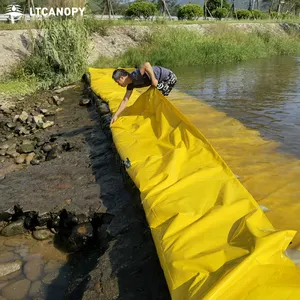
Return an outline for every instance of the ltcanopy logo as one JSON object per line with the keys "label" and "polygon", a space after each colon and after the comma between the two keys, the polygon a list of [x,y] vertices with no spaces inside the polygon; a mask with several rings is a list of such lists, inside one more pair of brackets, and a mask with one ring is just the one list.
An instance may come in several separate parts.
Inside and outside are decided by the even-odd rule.
{"label": "ltcanopy logo", "polygon": [[35,17],[39,17],[62,16],[74,16],[80,14],[78,15],[83,16],[85,10],[85,6],[84,8],[76,7],[55,7],[57,8],[49,7],[51,8],[43,7],[38,7],[36,8],[30,8],[30,16]]}

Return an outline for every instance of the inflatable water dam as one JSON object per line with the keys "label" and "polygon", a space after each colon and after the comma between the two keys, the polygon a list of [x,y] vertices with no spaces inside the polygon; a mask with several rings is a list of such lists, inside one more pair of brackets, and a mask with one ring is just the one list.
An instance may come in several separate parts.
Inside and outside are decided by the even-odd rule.
{"label": "inflatable water dam", "polygon": [[[284,253],[296,234],[295,230],[279,230],[273,226],[258,203],[204,136],[185,115],[156,89],[152,87],[141,93],[135,89],[127,108],[111,127],[112,137],[117,150],[126,167],[126,171],[140,192],[140,197],[172,299],[192,300],[205,299],[273,299],[300,299],[300,275],[295,263]],[[94,93],[109,104],[111,112],[115,112],[124,96],[125,89],[117,85],[111,78],[113,69],[100,69],[90,68],[91,88]]]}

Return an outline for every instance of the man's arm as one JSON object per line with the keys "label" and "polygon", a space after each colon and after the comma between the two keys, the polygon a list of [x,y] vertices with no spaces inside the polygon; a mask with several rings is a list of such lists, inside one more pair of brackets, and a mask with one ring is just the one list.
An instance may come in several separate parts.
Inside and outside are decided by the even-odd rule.
{"label": "man's arm", "polygon": [[149,62],[145,62],[140,69],[141,76],[142,74],[143,76],[146,71],[149,75],[151,80],[152,85],[156,87],[158,83],[158,81],[155,77],[155,75],[153,71],[153,69],[150,63]]}
{"label": "man's arm", "polygon": [[132,90],[127,90],[125,95],[119,106],[117,110],[113,116],[111,120],[111,123],[110,124],[114,123],[117,119],[121,113],[126,107],[128,103],[130,97],[132,93]]}

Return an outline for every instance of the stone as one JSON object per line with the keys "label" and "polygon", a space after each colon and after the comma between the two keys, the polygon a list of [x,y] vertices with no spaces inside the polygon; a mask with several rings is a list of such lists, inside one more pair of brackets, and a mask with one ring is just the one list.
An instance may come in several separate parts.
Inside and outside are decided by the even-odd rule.
{"label": "stone", "polygon": [[28,130],[23,126],[17,126],[15,129],[15,133],[17,133],[19,135],[26,135],[30,134],[30,131]]}
{"label": "stone", "polygon": [[0,278],[1,281],[9,281],[16,278],[22,274],[22,272],[21,267],[20,269],[14,272]]}
{"label": "stone", "polygon": [[33,144],[35,143],[29,140],[23,140],[22,144],[20,146],[20,152],[23,153],[29,153],[34,151],[35,144]]}
{"label": "stone", "polygon": [[1,149],[0,152],[0,156],[5,156],[6,154],[6,150],[5,149]]}
{"label": "stone", "polygon": [[33,297],[42,292],[43,287],[42,286],[42,282],[40,281],[36,281],[32,282],[28,295],[29,297]]}
{"label": "stone", "polygon": [[44,144],[44,146],[42,148],[43,151],[45,152],[49,152],[52,148],[53,147],[49,144],[48,143]]}
{"label": "stone", "polygon": [[63,262],[53,260],[49,260],[45,266],[44,267],[44,273],[46,274],[54,272],[59,270],[64,264]]}
{"label": "stone", "polygon": [[6,126],[10,129],[14,129],[16,126],[16,124],[11,122],[7,122],[9,123],[6,123]]}
{"label": "stone", "polygon": [[90,103],[90,99],[88,98],[82,98],[81,100],[80,98],[79,104],[80,106],[84,106],[89,104]]}
{"label": "stone", "polygon": [[57,145],[53,147],[47,154],[46,161],[48,161],[56,158],[60,158],[60,155],[62,152],[59,146]]}
{"label": "stone", "polygon": [[21,300],[25,299],[30,287],[30,281],[26,279],[22,279],[22,280],[17,281],[6,286],[2,289],[2,295],[8,299]]}
{"label": "stone", "polygon": [[34,158],[35,157],[35,153],[33,152],[32,152],[28,154],[25,160],[27,165],[29,165]]}
{"label": "stone", "polygon": [[19,241],[21,240],[11,239],[7,239],[4,243],[5,246],[12,247],[21,247],[19,246],[24,245],[24,242]]}
{"label": "stone", "polygon": [[24,261],[39,260],[43,259],[42,258],[42,255],[39,253],[32,253],[28,254],[29,255],[23,257]]}
{"label": "stone", "polygon": [[33,117],[33,119],[35,123],[37,126],[38,127],[42,127],[44,122],[44,115],[40,114],[38,115]]}
{"label": "stone", "polygon": [[70,205],[72,201],[71,199],[68,199],[64,201],[67,203],[65,204]]}
{"label": "stone", "polygon": [[51,284],[53,280],[54,281],[59,275],[59,271],[58,270],[53,272],[52,272],[46,275],[42,280],[43,283],[46,284]]}
{"label": "stone", "polygon": [[22,112],[18,119],[23,123],[25,123],[28,118],[28,116],[29,116],[27,112],[23,111]]}
{"label": "stone", "polygon": [[10,149],[6,151],[6,155],[11,156],[9,157],[15,158],[19,156],[20,154],[15,150],[17,149],[12,148],[14,149]]}
{"label": "stone", "polygon": [[37,230],[33,231],[32,236],[33,234],[33,237],[37,240],[44,240],[48,239],[52,237],[52,233],[47,229],[40,229],[42,230]]}
{"label": "stone", "polygon": [[64,99],[62,96],[61,98],[56,95],[55,95],[51,98],[53,99],[53,103],[58,106],[64,101]]}
{"label": "stone", "polygon": [[42,269],[42,264],[43,264],[42,260],[31,260],[27,262],[24,267],[24,273],[27,279],[31,281],[35,281],[36,280],[40,277]]}
{"label": "stone", "polygon": [[9,140],[13,138],[14,136],[14,134],[12,133],[10,133],[6,135],[6,139]]}
{"label": "stone", "polygon": [[18,164],[23,164],[25,161],[27,157],[27,154],[21,154],[21,155],[15,158],[15,163]]}
{"label": "stone", "polygon": [[6,150],[10,148],[10,145],[6,143],[5,144],[1,144],[0,147],[1,150]]}
{"label": "stone", "polygon": [[1,253],[0,256],[0,263],[5,263],[15,260],[16,256],[15,256],[14,252],[3,252],[5,253]]}
{"label": "stone", "polygon": [[9,274],[13,273],[21,269],[22,263],[20,260],[17,260],[12,262],[2,263],[0,265],[0,277],[5,276]]}
{"label": "stone", "polygon": [[19,115],[15,115],[13,119],[13,122],[16,123],[19,118]]}
{"label": "stone", "polygon": [[39,165],[40,164],[40,160],[36,159],[32,159],[30,163],[32,165]]}
{"label": "stone", "polygon": [[1,234],[4,236],[12,236],[25,233],[27,231],[24,227],[24,221],[23,219],[19,219],[19,220],[13,222],[8,225],[2,229]]}
{"label": "stone", "polygon": [[72,85],[68,86],[54,90],[56,91],[54,92],[58,94],[64,91],[75,87],[75,85]]}
{"label": "stone", "polygon": [[0,181],[5,179],[7,177],[4,175],[0,175]]}
{"label": "stone", "polygon": [[54,122],[52,121],[45,121],[47,122],[43,123],[42,128],[45,129],[54,125]]}

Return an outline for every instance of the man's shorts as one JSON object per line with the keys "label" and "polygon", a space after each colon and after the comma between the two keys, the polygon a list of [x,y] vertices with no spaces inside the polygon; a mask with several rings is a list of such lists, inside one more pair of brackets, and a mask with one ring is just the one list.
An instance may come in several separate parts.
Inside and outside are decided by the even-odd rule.
{"label": "man's shorts", "polygon": [[164,96],[168,96],[171,91],[175,85],[177,81],[177,78],[175,74],[171,72],[171,73],[167,78],[167,79],[163,81],[158,83],[157,88]]}

